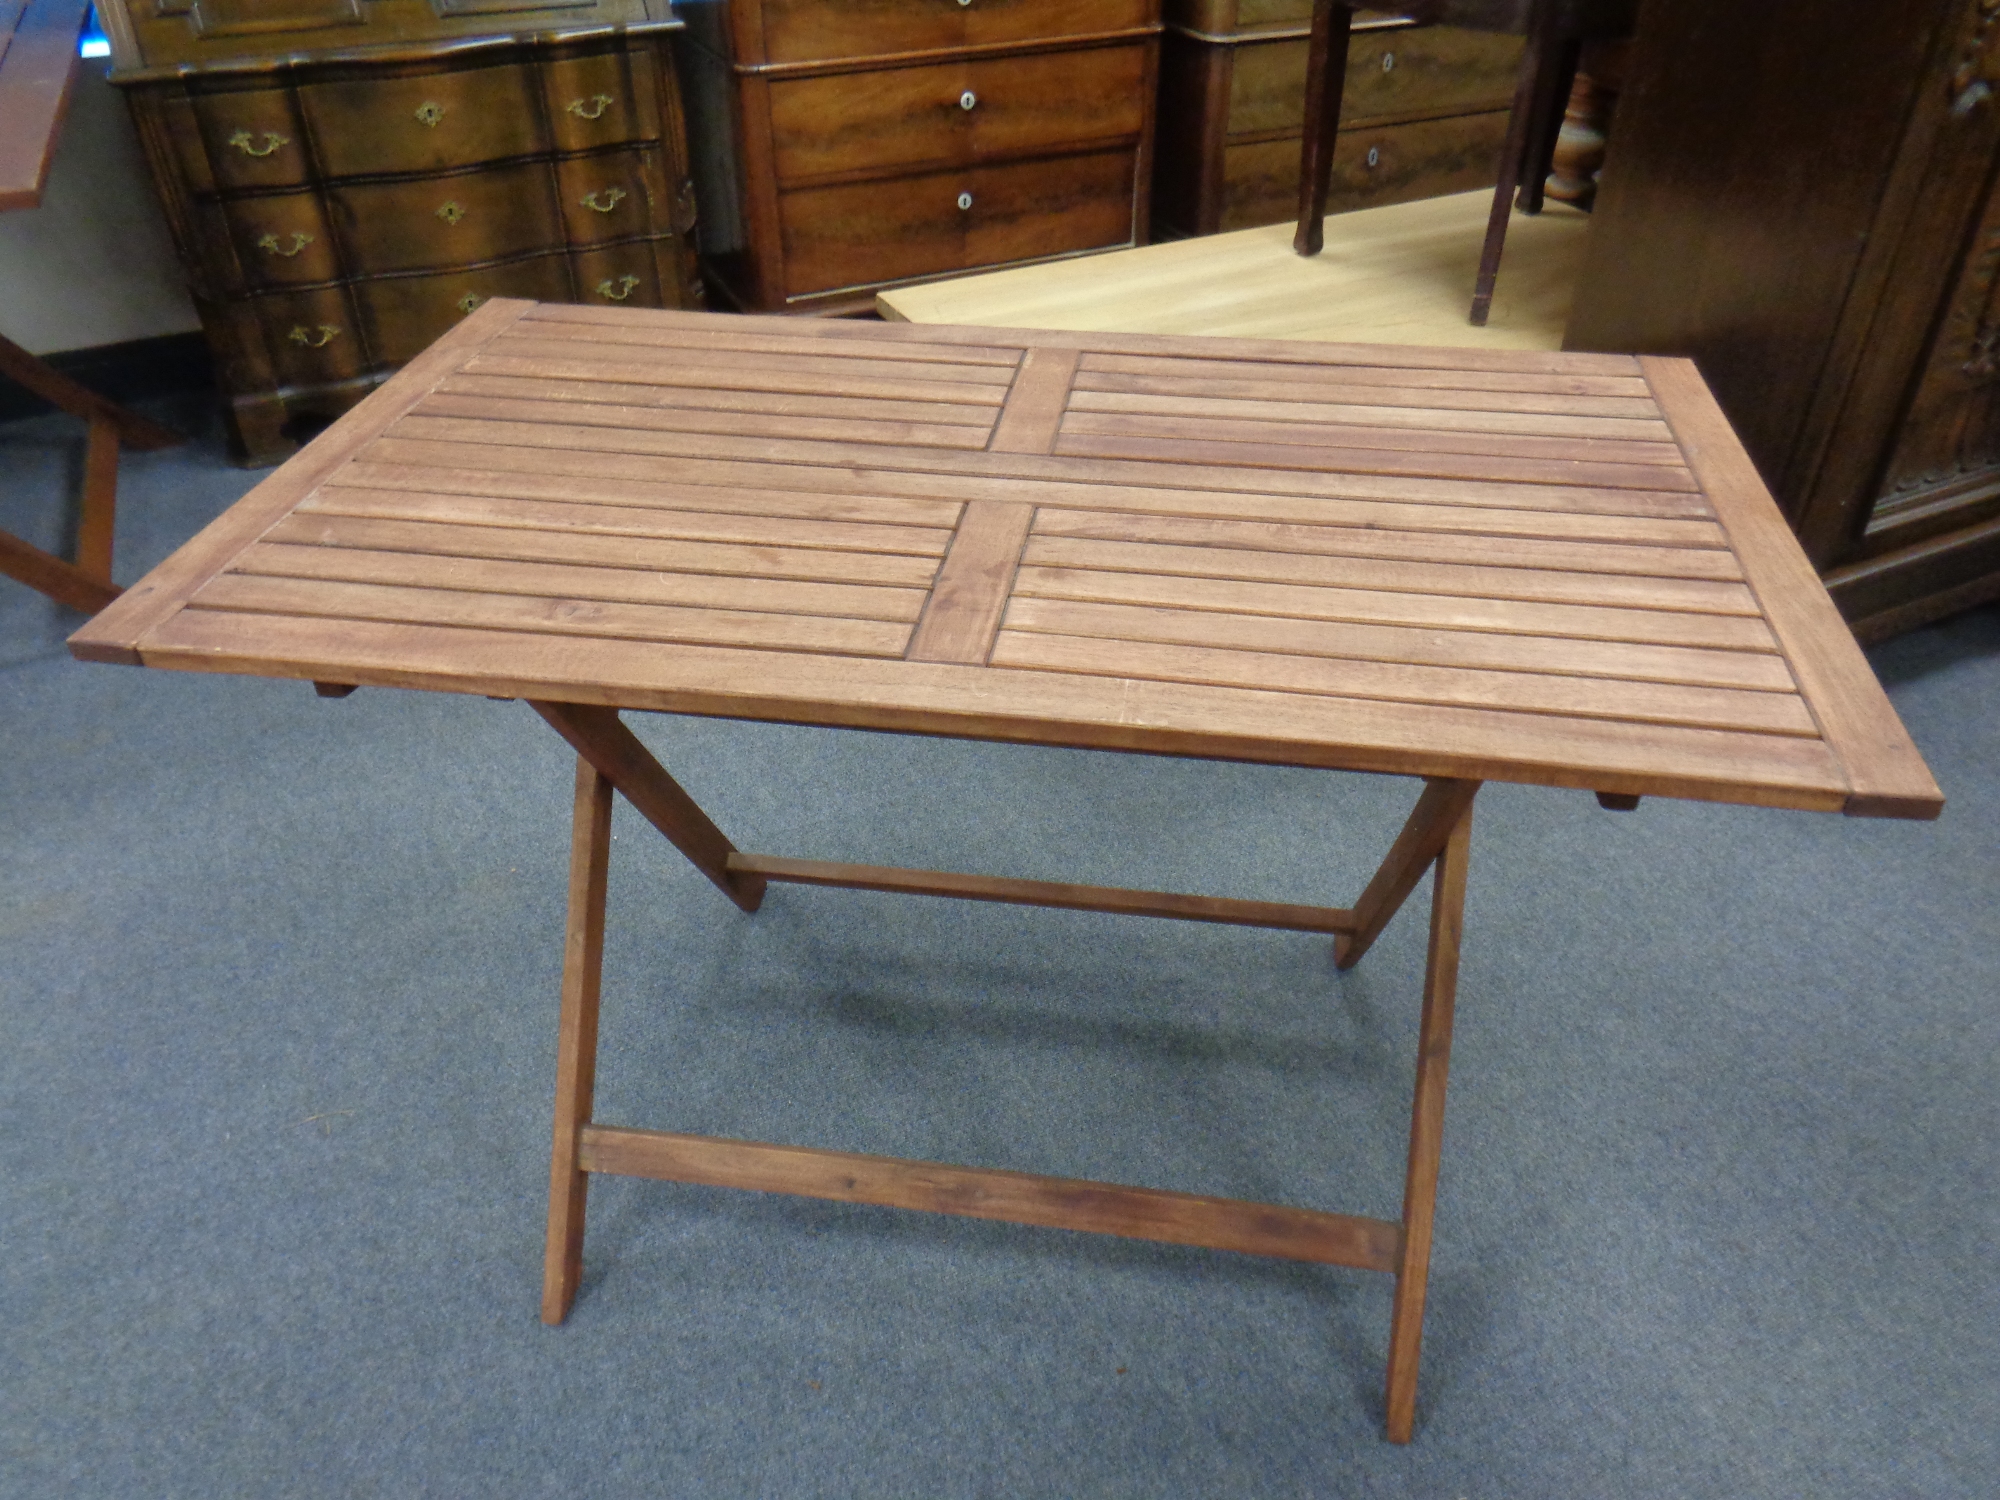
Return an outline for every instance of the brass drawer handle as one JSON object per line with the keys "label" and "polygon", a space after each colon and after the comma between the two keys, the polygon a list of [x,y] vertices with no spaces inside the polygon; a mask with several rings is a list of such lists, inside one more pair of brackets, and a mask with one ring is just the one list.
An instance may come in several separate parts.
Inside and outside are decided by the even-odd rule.
{"label": "brass drawer handle", "polygon": [[474,311],[488,299],[478,293],[468,293],[457,301],[456,306],[462,313],[469,314]]}
{"label": "brass drawer handle", "polygon": [[586,120],[596,120],[603,116],[606,110],[616,102],[613,96],[599,93],[587,99],[580,98],[571,101],[565,106],[566,111]]}
{"label": "brass drawer handle", "polygon": [[435,211],[436,216],[448,224],[454,226],[466,216],[466,210],[454,200],[448,200]]}
{"label": "brass drawer handle", "polygon": [[580,200],[582,205],[596,212],[608,214],[628,195],[625,190],[615,186],[604,190],[585,194]]}
{"label": "brass drawer handle", "polygon": [[310,329],[304,326],[294,326],[289,332],[288,337],[291,342],[310,348],[323,348],[342,332],[337,326],[321,324],[315,329]]}
{"label": "brass drawer handle", "polygon": [[260,158],[271,155],[282,147],[291,144],[290,138],[274,131],[262,132],[262,146],[257,145],[257,137],[248,129],[238,129],[229,137],[228,144],[250,156]]}
{"label": "brass drawer handle", "polygon": [[315,237],[308,233],[295,231],[290,234],[290,247],[286,249],[280,236],[274,232],[264,234],[255,242],[259,247],[271,253],[288,258],[295,257],[308,245],[315,242]]}
{"label": "brass drawer handle", "polygon": [[414,117],[426,127],[435,128],[445,116],[446,110],[444,106],[434,101],[425,101],[414,112]]}
{"label": "brass drawer handle", "polygon": [[607,278],[596,285],[595,290],[598,294],[610,300],[623,301],[640,285],[640,278],[629,273],[615,278]]}

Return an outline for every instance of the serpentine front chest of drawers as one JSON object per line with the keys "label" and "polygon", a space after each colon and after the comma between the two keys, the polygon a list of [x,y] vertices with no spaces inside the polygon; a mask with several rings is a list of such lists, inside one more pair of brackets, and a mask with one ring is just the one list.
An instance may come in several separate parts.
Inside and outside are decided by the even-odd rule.
{"label": "serpentine front chest of drawers", "polygon": [[871,310],[877,288],[980,268],[1145,242],[1161,0],[702,0],[682,7],[689,29],[683,58],[702,219],[701,245],[710,285],[722,299],[746,310],[839,313]]}
{"label": "serpentine front chest of drawers", "polygon": [[113,81],[125,86],[213,354],[239,456],[258,463],[278,461],[490,296],[679,308],[702,305],[693,244],[694,202],[670,41],[680,26],[664,0],[108,0],[102,10],[115,47]]}

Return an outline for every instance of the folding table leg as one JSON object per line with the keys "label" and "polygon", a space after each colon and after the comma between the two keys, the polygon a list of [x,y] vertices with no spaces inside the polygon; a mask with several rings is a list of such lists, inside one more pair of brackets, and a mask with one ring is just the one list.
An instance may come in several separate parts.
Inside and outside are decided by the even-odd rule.
{"label": "folding table leg", "polygon": [[1471,828],[1471,802],[1468,796],[1453,822],[1435,867],[1429,947],[1413,1103],[1403,1214],[1403,1241],[1394,1297],[1386,1385],[1387,1437],[1401,1444],[1411,1439],[1442,1133]]}
{"label": "folding table leg", "polygon": [[550,1192],[541,1316],[547,1324],[561,1323],[571,1308],[580,1279],[588,1178],[579,1160],[580,1137],[592,1117],[613,788],[610,780],[578,756],[560,1016]]}

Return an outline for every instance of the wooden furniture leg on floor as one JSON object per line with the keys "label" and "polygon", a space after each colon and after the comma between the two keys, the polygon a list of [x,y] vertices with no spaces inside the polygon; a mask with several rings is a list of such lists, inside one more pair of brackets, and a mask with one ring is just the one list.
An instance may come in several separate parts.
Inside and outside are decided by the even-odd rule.
{"label": "wooden furniture leg on floor", "polygon": [[120,443],[142,451],[174,446],[185,437],[89,390],[0,335],[0,373],[89,425],[75,561],[62,559],[0,530],[0,571],[75,609],[95,613],[120,594],[111,577],[118,457]]}
{"label": "wooden furniture leg on floor", "polygon": [[[1386,1435],[1398,1443],[1411,1439],[1442,1129],[1473,801],[1478,782],[1432,778],[1355,911],[777,858],[738,852],[609,708],[537,701],[534,708],[578,750],[559,1037],[542,1316],[551,1325],[566,1318],[579,1284],[589,1174],[610,1173],[930,1211],[1334,1264],[1389,1273],[1395,1277],[1386,1390]],[[1134,1187],[844,1152],[599,1125],[592,1115],[613,790],[622,793],[741,908],[754,912],[768,879],[1336,933],[1341,968],[1353,965],[1430,868],[1436,872],[1402,1215],[1395,1221]]]}

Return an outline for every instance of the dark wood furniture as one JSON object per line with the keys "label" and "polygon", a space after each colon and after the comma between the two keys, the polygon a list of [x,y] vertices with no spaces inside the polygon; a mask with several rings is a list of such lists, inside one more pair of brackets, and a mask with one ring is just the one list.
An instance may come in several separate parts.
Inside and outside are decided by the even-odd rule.
{"label": "dark wood furniture", "polygon": [[[524,698],[579,753],[542,1316],[562,1321],[578,1289],[589,1176],[617,1173],[954,1213],[1359,1267],[1395,1277],[1387,1382],[1388,1435],[1411,1437],[1474,794],[1483,779],[1595,790],[1613,808],[1655,795],[1921,819],[1938,814],[1939,792],[1691,363],[1666,359],[1060,333],[636,312],[491,301],[71,639],[82,659],[315,680],[328,695],[371,684]],[[776,880],[1330,933],[1340,968],[1359,960],[1428,870],[1436,870],[1404,1199],[1394,1220],[598,1123],[592,1105],[612,792],[618,790],[744,911]],[[737,851],[619,720],[623,708],[1400,774],[1426,781],[1406,828],[1350,910],[777,858]]]}
{"label": "dark wood furniture", "polygon": [[496,295],[663,306],[701,305],[692,241],[694,213],[666,0],[110,0],[102,12],[114,46],[114,81],[125,86],[213,354],[240,453],[254,463],[274,461],[366,393],[484,299]]}
{"label": "dark wood furniture", "polygon": [[1160,0],[716,0],[686,9],[689,45],[683,51],[691,137],[696,155],[704,265],[719,300],[742,309],[824,313],[867,312],[879,287],[969,270],[1146,242]]}
{"label": "dark wood furniture", "polygon": [[2000,7],[1988,0],[1924,0],[1843,7],[1838,26],[1806,0],[1743,6],[1715,0],[1644,4],[1567,341],[1575,349],[1634,348],[1694,356],[1847,616],[1863,639],[1876,639],[2000,594],[2000,201],[1994,187],[2000,140]]}
{"label": "dark wood furniture", "polygon": [[[1156,238],[1202,234],[1283,222],[1297,214],[1312,0],[1166,0],[1152,221]],[[1364,11],[1357,16],[1347,64],[1327,209],[1336,212],[1476,189],[1493,182],[1519,53],[1519,38],[1453,27],[1417,27],[1405,17]]]}
{"label": "dark wood furniture", "polygon": [[[0,377],[11,380],[89,424],[74,561],[58,557],[0,530],[0,572],[78,610],[96,611],[118,595],[112,572],[118,454],[121,444],[146,450],[180,443],[180,435],[91,392],[0,335]],[[36,207],[40,203],[78,61],[78,40],[89,9],[88,0],[0,0],[0,211]]]}

